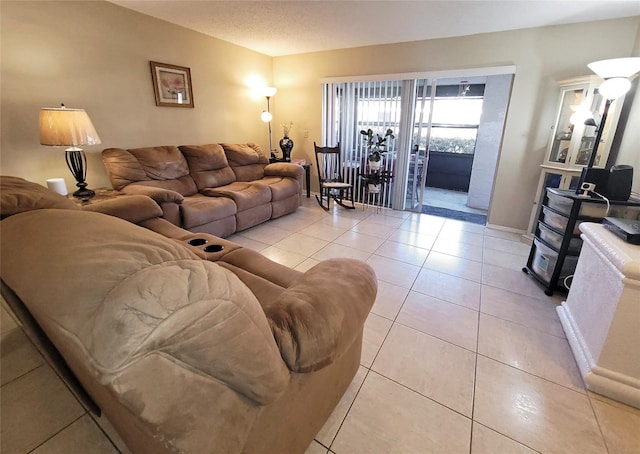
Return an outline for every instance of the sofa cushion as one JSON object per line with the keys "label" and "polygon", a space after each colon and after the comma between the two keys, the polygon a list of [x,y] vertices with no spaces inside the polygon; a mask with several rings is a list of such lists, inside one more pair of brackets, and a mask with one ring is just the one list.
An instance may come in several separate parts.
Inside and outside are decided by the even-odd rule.
{"label": "sofa cushion", "polygon": [[186,159],[176,146],[157,146],[125,150],[114,148],[104,150],[102,154],[103,162],[107,170],[111,182],[114,188],[119,190],[128,185],[136,182],[140,184],[172,190],[177,192],[184,196],[189,196],[197,192],[197,187],[189,174],[189,170]]}
{"label": "sofa cushion", "polygon": [[40,185],[18,177],[8,176],[0,176],[0,218],[4,218],[19,213],[34,210],[49,208],[67,209],[78,210],[79,208],[73,201]]}
{"label": "sofa cushion", "polygon": [[256,143],[238,144],[229,144],[223,143],[222,146],[232,169],[236,176],[236,181],[249,181],[260,180],[264,175],[264,168],[269,162],[267,157]]}
{"label": "sofa cushion", "polygon": [[228,162],[221,144],[211,144],[209,145],[184,145],[179,147],[186,159],[190,170],[190,173],[199,189],[215,187],[226,185],[235,181],[236,177]]}
{"label": "sofa cushion", "polygon": [[153,198],[165,202],[173,202],[180,198],[175,195],[186,197],[192,196],[197,193],[197,188],[191,176],[187,175],[176,179],[168,180],[150,180],[133,183],[124,188],[123,191],[127,191],[132,186],[143,186],[162,189],[170,192],[167,193],[160,193],[153,191],[147,195]]}
{"label": "sofa cushion", "polygon": [[299,194],[299,185],[297,180],[289,177],[266,176],[260,181],[269,187],[272,195],[271,200],[273,202],[283,200],[292,196]]}
{"label": "sofa cushion", "polygon": [[235,182],[228,185],[216,188],[208,188],[201,191],[203,195],[214,197],[226,197],[232,199],[237,206],[237,211],[240,212],[251,208],[270,203],[271,199],[271,191],[267,185],[257,182]]}
{"label": "sofa cushion", "polygon": [[182,224],[183,228],[188,229],[206,224],[210,222],[220,220],[235,215],[237,211],[236,205],[231,199],[224,197],[208,197],[204,195],[197,194],[184,200],[180,208],[182,215]]}
{"label": "sofa cushion", "polygon": [[[59,350],[85,365],[98,382],[118,393],[119,377],[147,358],[154,356],[166,358],[167,373],[180,375],[180,370],[196,371],[205,381],[223,383],[255,402],[263,404],[275,400],[286,388],[289,376],[261,307],[252,293],[234,274],[212,262],[200,259],[185,246],[123,220],[97,213],[60,210],[38,210],[16,215],[2,221],[3,240],[0,246],[3,259],[2,280],[18,295]],[[129,410],[139,413],[145,408],[145,402],[134,396],[120,396],[124,401],[137,401]]]}

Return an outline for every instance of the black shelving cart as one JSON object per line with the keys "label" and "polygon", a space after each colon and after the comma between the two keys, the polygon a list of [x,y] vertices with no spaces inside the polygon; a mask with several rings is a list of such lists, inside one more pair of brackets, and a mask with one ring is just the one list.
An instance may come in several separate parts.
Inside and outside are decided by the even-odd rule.
{"label": "black shelving cart", "polygon": [[543,200],[543,204],[538,218],[532,245],[526,265],[522,270],[530,275],[543,285],[545,294],[551,296],[556,291],[568,292],[568,287],[565,282],[574,273],[582,243],[578,226],[583,222],[590,222],[601,223],[605,216],[632,218],[637,219],[640,214],[640,199],[630,199],[626,201],[609,201],[609,210],[605,200],[597,196],[593,197],[577,196],[574,190],[567,190],[552,188],[547,188]]}

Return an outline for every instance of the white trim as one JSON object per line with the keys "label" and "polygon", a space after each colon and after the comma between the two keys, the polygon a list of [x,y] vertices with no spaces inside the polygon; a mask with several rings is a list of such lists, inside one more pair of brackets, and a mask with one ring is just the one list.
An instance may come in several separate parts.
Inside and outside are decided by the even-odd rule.
{"label": "white trim", "polygon": [[410,80],[417,79],[426,79],[431,78],[440,79],[444,78],[467,77],[489,76],[507,74],[516,74],[516,65],[508,65],[502,66],[479,68],[475,68],[448,70],[403,73],[387,74],[363,75],[348,76],[330,77],[322,78],[321,83],[328,83],[361,82],[374,81]]}
{"label": "white trim", "polygon": [[589,348],[576,323],[565,300],[556,310],[572,352],[585,383],[587,389],[640,409],[640,380],[634,377],[629,376],[598,366],[591,354]]}
{"label": "white trim", "polygon": [[490,229],[501,231],[518,234],[523,234],[527,232],[524,230],[510,227],[494,224],[489,224],[489,223],[485,226]]}

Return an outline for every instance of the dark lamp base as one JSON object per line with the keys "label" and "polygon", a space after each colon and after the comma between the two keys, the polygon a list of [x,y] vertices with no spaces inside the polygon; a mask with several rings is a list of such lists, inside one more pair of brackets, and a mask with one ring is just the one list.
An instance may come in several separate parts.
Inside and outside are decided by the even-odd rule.
{"label": "dark lamp base", "polygon": [[73,193],[73,197],[84,199],[89,199],[95,196],[95,192],[93,190],[85,188],[81,188]]}
{"label": "dark lamp base", "polygon": [[82,200],[87,200],[95,196],[95,192],[91,189],[87,189],[87,183],[85,182],[87,165],[86,164],[86,157],[82,149],[73,147],[66,150],[65,158],[68,166],[72,174],[77,182],[76,185],[79,188],[73,194],[74,197],[84,199]]}

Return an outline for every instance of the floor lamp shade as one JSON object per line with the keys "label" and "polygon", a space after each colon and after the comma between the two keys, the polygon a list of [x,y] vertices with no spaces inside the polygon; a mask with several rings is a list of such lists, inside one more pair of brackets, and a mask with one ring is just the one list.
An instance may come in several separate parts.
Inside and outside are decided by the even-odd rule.
{"label": "floor lamp shade", "polygon": [[89,198],[95,195],[94,191],[87,189],[86,176],[86,157],[79,145],[96,145],[102,143],[87,113],[82,109],[66,109],[63,104],[60,108],[44,108],[40,110],[39,121],[40,144],[51,146],[67,146],[65,158],[68,166],[77,183],[78,190],[72,195],[82,198]]}

